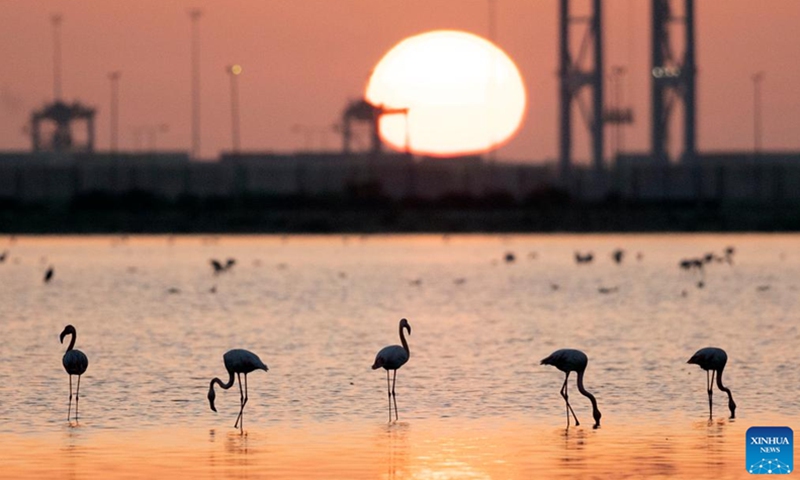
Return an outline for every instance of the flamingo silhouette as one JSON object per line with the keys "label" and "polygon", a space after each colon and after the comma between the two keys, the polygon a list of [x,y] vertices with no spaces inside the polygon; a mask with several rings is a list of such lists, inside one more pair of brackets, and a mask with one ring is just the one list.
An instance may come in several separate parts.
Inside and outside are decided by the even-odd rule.
{"label": "flamingo silhouette", "polygon": [[[234,428],[238,427],[243,434],[243,409],[248,400],[247,391],[247,374],[258,369],[268,371],[268,367],[260,359],[257,355],[247,350],[241,349],[231,349],[223,355],[223,359],[225,367],[229,374],[229,380],[226,385],[217,377],[212,379],[209,386],[208,398],[211,410],[215,412],[217,411],[214,403],[215,399],[214,382],[218,383],[220,387],[227,390],[233,386],[234,380],[234,373],[237,375],[240,392],[240,410],[235,423]],[[241,374],[244,374],[244,390],[242,390],[242,385]]]}
{"label": "flamingo silhouette", "polygon": [[45,275],[43,278],[43,282],[48,284],[51,280],[54,274],[54,267],[52,266],[48,266],[50,267],[46,270]]}
{"label": "flamingo silhouette", "polygon": [[572,371],[576,371],[578,376],[577,381],[577,386],[580,393],[589,398],[592,404],[593,411],[593,415],[595,422],[593,428],[597,429],[600,425],[601,413],[598,409],[596,399],[590,392],[586,391],[583,385],[583,377],[588,361],[586,354],[579,350],[573,349],[561,349],[554,352],[549,356],[541,361],[540,364],[545,365],[552,365],[566,373],[565,381],[560,392],[566,403],[567,428],[569,428],[569,415],[571,411],[575,421],[575,425],[579,426],[580,424],[568,400],[567,383],[569,376]]}
{"label": "flamingo silhouette", "polygon": [[[372,369],[385,368],[387,376],[387,390],[389,401],[389,424],[392,420],[392,400],[394,400],[395,418],[396,422],[398,418],[395,390],[396,376],[397,370],[401,367],[409,360],[410,352],[408,344],[404,335],[404,329],[408,330],[409,336],[411,333],[411,328],[406,318],[404,318],[399,321],[399,334],[402,345],[392,345],[382,348],[377,354]],[[389,390],[389,369],[394,371],[391,387]]]}
{"label": "flamingo silhouette", "polygon": [[88,366],[88,359],[86,355],[79,350],[73,349],[76,339],[76,331],[75,327],[68,324],[60,334],[60,341],[63,345],[64,337],[71,334],[72,336],[70,343],[62,359],[62,363],[66,371],[69,375],[70,383],[70,395],[68,411],[68,422],[71,413],[72,391],[72,375],[78,375],[77,389],[75,396],[76,410],[75,417],[75,421],[78,422],[78,408],[80,381],[81,375],[84,374]]}
{"label": "flamingo silhouette", "polygon": [[722,374],[727,361],[727,355],[725,351],[719,348],[711,347],[707,347],[697,351],[687,362],[689,364],[696,364],[707,372],[707,390],[709,402],[709,421],[713,419],[712,412],[712,400],[714,377],[716,373],[716,380],[718,388],[722,391],[726,392],[729,400],[728,404],[731,414],[730,418],[734,420],[736,406],[731,391],[722,384]]}

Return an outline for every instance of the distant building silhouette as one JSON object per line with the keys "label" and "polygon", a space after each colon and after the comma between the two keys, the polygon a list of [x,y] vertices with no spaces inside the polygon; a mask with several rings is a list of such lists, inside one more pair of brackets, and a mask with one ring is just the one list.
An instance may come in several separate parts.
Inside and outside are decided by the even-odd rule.
{"label": "distant building silhouette", "polygon": [[[33,152],[54,151],[92,152],[94,149],[95,129],[94,125],[95,109],[81,104],[77,101],[70,105],[62,101],[58,100],[45,106],[41,109],[31,113],[31,137]],[[83,123],[85,127],[85,134],[82,141],[75,137],[73,126],[77,123]]]}

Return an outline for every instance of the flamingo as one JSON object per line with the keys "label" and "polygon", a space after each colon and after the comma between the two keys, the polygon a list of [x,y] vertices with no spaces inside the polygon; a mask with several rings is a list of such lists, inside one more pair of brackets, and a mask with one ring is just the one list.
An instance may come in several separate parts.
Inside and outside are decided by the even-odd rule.
{"label": "flamingo", "polygon": [[[214,383],[218,383],[220,387],[227,390],[233,386],[234,380],[234,372],[237,376],[240,390],[240,410],[235,423],[234,428],[238,427],[243,434],[243,409],[248,400],[247,391],[247,374],[258,369],[268,371],[268,367],[260,359],[257,355],[247,350],[241,349],[233,349],[226,352],[223,356],[224,365],[229,374],[229,380],[226,385],[217,377],[212,379],[209,386],[208,398],[211,410],[215,412],[217,411],[214,404],[215,398]],[[242,390],[242,385],[241,374],[244,374],[244,390]]]}
{"label": "flamingo", "polygon": [[49,283],[51,280],[54,274],[54,268],[55,267],[51,266],[46,270],[43,280],[44,283]]}
{"label": "flamingo", "polygon": [[[392,420],[392,400],[394,400],[395,418],[396,422],[398,418],[395,390],[396,374],[398,369],[404,365],[409,359],[410,355],[410,350],[403,331],[406,328],[410,336],[411,332],[411,328],[406,318],[404,318],[399,321],[399,334],[402,345],[392,345],[382,348],[377,354],[372,369],[385,368],[387,376],[387,390],[389,401],[389,424]],[[389,390],[389,369],[394,371],[391,387]]]}
{"label": "flamingo", "polygon": [[75,396],[76,408],[75,421],[78,422],[78,408],[80,381],[81,375],[84,374],[88,366],[88,359],[86,355],[79,350],[73,349],[77,336],[75,327],[68,324],[60,334],[60,342],[63,344],[64,337],[71,334],[72,336],[70,343],[62,359],[62,363],[66,371],[69,375],[70,383],[70,395],[68,411],[68,422],[71,413],[72,391],[72,375],[78,375],[77,389]]}
{"label": "flamingo", "polygon": [[209,262],[214,270],[214,273],[217,274],[224,272],[225,268],[221,262],[215,259],[211,259]]}
{"label": "flamingo", "polygon": [[579,350],[573,349],[561,349],[554,352],[549,356],[541,361],[540,364],[545,365],[552,365],[566,373],[565,381],[560,392],[566,403],[567,413],[567,428],[569,428],[569,415],[571,411],[575,421],[575,425],[579,426],[580,424],[568,400],[567,385],[568,377],[572,371],[576,371],[578,376],[577,381],[577,386],[580,393],[589,398],[592,404],[593,414],[595,422],[593,428],[597,429],[600,425],[601,413],[598,408],[596,399],[590,392],[586,391],[583,385],[583,377],[588,361],[586,354]]}
{"label": "flamingo", "polygon": [[686,362],[689,364],[696,364],[707,372],[707,390],[709,402],[709,421],[712,421],[712,394],[714,379],[714,374],[716,374],[716,380],[718,388],[722,391],[726,392],[729,400],[728,404],[731,414],[730,418],[734,420],[736,406],[731,391],[722,384],[722,374],[727,361],[727,354],[723,349],[712,347],[707,347],[699,350]]}

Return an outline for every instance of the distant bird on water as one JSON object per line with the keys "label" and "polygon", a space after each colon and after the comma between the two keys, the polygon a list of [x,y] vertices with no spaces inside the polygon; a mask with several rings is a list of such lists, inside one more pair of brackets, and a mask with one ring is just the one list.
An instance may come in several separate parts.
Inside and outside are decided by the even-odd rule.
{"label": "distant bird on water", "polygon": [[[235,423],[234,428],[240,427],[240,432],[243,432],[243,410],[248,400],[247,389],[247,374],[257,369],[268,371],[268,367],[260,359],[257,355],[247,350],[241,349],[231,349],[223,355],[223,359],[225,367],[229,374],[229,379],[226,385],[218,378],[213,378],[210,383],[207,397],[212,411],[216,412],[214,384],[218,383],[220,387],[227,390],[233,386],[234,380],[234,373],[237,375],[240,392],[240,410]],[[242,390],[242,385],[241,374],[244,374],[244,390]]]}
{"label": "distant bird on water", "polygon": [[236,260],[232,258],[228,258],[224,265],[222,262],[216,259],[210,259],[209,262],[212,267],[214,271],[214,274],[218,274],[223,273],[230,270],[236,264]]}
{"label": "distant bird on water", "polygon": [[60,334],[60,341],[63,345],[64,337],[68,335],[72,335],[70,343],[62,359],[62,363],[66,371],[69,375],[70,383],[70,395],[68,413],[68,422],[71,413],[72,391],[72,375],[78,375],[77,387],[75,395],[76,410],[75,415],[76,423],[78,420],[78,408],[80,381],[81,375],[84,374],[88,366],[88,359],[86,355],[79,350],[73,349],[76,339],[76,331],[75,327],[68,324]]}
{"label": "distant bird on water", "polygon": [[1,253],[0,254],[0,263],[2,263],[6,260],[8,253],[8,251],[6,250]]}
{"label": "distant bird on water", "polygon": [[580,393],[589,398],[592,404],[593,414],[595,422],[593,428],[597,429],[600,425],[601,413],[598,409],[596,399],[590,392],[586,391],[583,385],[583,377],[588,361],[586,354],[579,350],[571,349],[561,349],[554,352],[549,356],[541,361],[540,364],[545,365],[552,365],[566,373],[565,381],[560,392],[566,403],[567,428],[569,428],[569,414],[571,412],[575,420],[575,425],[579,426],[580,424],[568,400],[567,384],[570,373],[573,371],[577,372],[577,386]]}
{"label": "distant bird on water", "polygon": [[44,283],[49,283],[53,277],[54,273],[54,268],[55,267],[51,266],[46,270],[43,280]]}
{"label": "distant bird on water", "polygon": [[712,412],[712,399],[714,376],[716,373],[716,382],[719,389],[727,393],[728,397],[728,404],[731,414],[730,418],[734,420],[736,406],[731,391],[722,384],[722,374],[727,361],[727,355],[725,351],[719,348],[712,347],[708,347],[699,350],[686,362],[689,364],[695,364],[699,366],[707,372],[707,389],[709,404],[709,420],[713,419]]}
{"label": "distant bird on water", "polygon": [[[399,335],[401,340],[402,346],[398,345],[387,346],[381,349],[376,356],[372,369],[385,368],[387,375],[387,392],[389,400],[389,424],[392,420],[392,402],[394,400],[395,422],[398,418],[395,390],[396,376],[397,370],[401,367],[409,360],[410,352],[408,344],[404,335],[404,328],[411,335],[411,328],[406,318],[404,318],[399,321]],[[390,389],[389,376],[390,370],[394,371]]]}

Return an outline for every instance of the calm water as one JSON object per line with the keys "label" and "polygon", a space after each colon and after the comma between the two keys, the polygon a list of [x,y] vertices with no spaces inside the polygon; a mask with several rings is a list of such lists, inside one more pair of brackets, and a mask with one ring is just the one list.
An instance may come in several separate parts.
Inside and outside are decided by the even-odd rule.
{"label": "calm water", "polygon": [[[0,476],[99,478],[158,474],[200,477],[432,478],[677,477],[744,478],[744,431],[752,425],[797,425],[800,414],[800,335],[800,236],[576,236],[187,237],[73,237],[0,239],[0,249],[11,252],[0,268],[0,442],[5,469]],[[571,384],[571,401],[583,426],[565,432],[564,404],[559,393],[564,374],[538,361],[559,347],[582,348],[590,357],[585,386],[599,398],[603,428],[591,431],[591,406]],[[217,414],[209,410],[205,396],[212,376],[226,377],[221,355],[230,348],[246,348],[260,355],[271,370],[248,375],[249,402],[245,410],[245,437],[232,428],[238,409],[238,391],[217,389]],[[384,372],[370,370],[376,351],[398,341],[397,322],[404,316],[411,322],[411,361],[398,372],[397,389],[400,423],[389,427]],[[715,390],[715,422],[707,423],[706,372],[685,363],[694,351],[708,345],[724,347],[730,356],[724,379],[739,406],[736,420],[728,421],[725,394]],[[86,353],[91,364],[81,383],[80,425],[67,424],[68,379],[60,363],[64,349],[57,337],[67,322],[78,327],[77,347]],[[733,267],[723,263],[708,265],[702,290],[695,286],[701,276],[678,269],[679,259],[723,250],[728,244],[737,247]],[[238,263],[230,272],[214,277],[208,259],[235,257]],[[596,252],[593,264],[577,266],[571,258],[575,250]],[[619,246],[628,252],[622,265],[615,265],[609,254]],[[49,264],[56,266],[53,282],[43,285],[41,276]],[[506,252],[516,253],[514,264],[502,260]]]}

